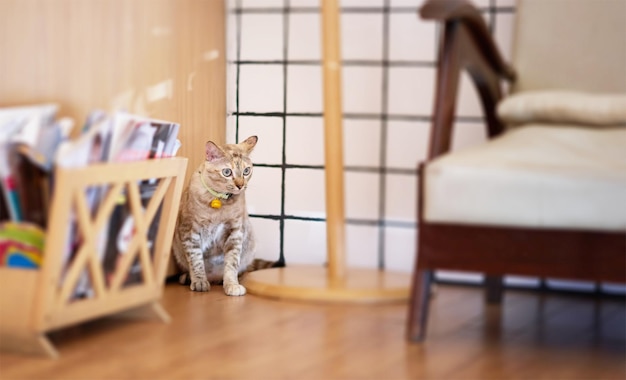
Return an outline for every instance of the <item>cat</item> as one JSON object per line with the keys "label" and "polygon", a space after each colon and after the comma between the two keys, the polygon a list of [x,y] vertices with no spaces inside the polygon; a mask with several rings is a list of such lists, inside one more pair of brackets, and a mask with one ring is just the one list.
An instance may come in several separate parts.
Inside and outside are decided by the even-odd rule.
{"label": "cat", "polygon": [[278,263],[254,258],[255,239],[245,203],[245,191],[253,172],[253,165],[249,156],[259,140],[257,136],[252,136],[237,144],[227,144],[221,147],[211,141],[205,143],[205,161],[193,172],[188,186],[183,193],[172,246],[172,251],[178,265],[184,272],[180,278],[180,283],[189,283],[191,291],[205,292],[210,290],[210,283],[223,283],[224,292],[230,296],[241,296],[246,294],[246,288],[239,283],[239,276],[249,271],[270,267],[282,266]]}

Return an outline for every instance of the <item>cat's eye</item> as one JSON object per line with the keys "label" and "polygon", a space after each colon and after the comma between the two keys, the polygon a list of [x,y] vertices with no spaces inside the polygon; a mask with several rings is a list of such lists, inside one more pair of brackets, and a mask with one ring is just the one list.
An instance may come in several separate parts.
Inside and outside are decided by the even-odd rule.
{"label": "cat's eye", "polygon": [[250,167],[246,167],[243,171],[243,175],[246,176],[248,176],[250,174],[251,170],[251,168]]}
{"label": "cat's eye", "polygon": [[222,170],[222,175],[225,177],[230,177],[232,174],[232,170],[228,168],[226,168]]}

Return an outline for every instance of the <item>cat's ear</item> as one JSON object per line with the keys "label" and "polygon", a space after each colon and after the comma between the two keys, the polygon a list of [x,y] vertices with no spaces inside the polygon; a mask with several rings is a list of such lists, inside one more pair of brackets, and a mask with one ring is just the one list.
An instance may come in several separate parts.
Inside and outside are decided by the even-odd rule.
{"label": "cat's ear", "polygon": [[211,141],[207,141],[205,147],[205,157],[206,161],[213,161],[219,159],[226,157],[225,156],[224,152],[214,143]]}
{"label": "cat's ear", "polygon": [[258,136],[251,136],[247,138],[247,139],[240,143],[238,145],[248,154],[252,151],[256,144],[258,140]]}

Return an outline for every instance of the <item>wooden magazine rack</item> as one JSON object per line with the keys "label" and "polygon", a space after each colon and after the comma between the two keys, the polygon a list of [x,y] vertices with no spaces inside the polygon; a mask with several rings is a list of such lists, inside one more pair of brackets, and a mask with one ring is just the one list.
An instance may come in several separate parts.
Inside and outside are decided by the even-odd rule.
{"label": "wooden magazine rack", "polygon": [[[122,312],[138,316],[155,317],[165,322],[169,321],[169,317],[160,304],[179,204],[187,165],[187,158],[170,158],[127,163],[94,165],[84,168],[56,168],[55,183],[49,216],[43,262],[39,270],[0,267],[0,349],[29,353],[45,354],[57,358],[58,353],[46,336],[48,332],[92,319]],[[134,222],[134,234],[124,254],[120,256],[114,273],[106,280],[101,257],[98,253],[97,242],[103,227],[108,222],[120,196],[125,196]],[[64,259],[73,214],[82,241],[69,262]],[[105,185],[107,190],[95,212],[90,211],[85,194],[88,187]],[[139,181],[159,178],[154,193],[145,208],[141,201]],[[79,280],[87,272],[91,289],[90,297],[74,298],[73,294]],[[132,264],[140,262],[141,282],[124,285]],[[154,239],[151,257],[147,236],[148,226],[158,217],[158,231]]]}

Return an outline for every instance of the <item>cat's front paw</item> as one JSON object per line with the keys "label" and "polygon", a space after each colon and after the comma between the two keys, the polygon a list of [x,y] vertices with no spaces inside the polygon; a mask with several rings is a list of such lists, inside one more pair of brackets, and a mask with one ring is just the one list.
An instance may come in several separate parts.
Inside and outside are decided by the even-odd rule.
{"label": "cat's front paw", "polygon": [[243,286],[239,284],[224,284],[223,286],[225,294],[229,296],[242,296],[246,294],[246,288]]}
{"label": "cat's front paw", "polygon": [[205,292],[209,291],[210,289],[210,285],[208,281],[206,280],[192,280],[191,283],[190,288],[192,291]]}

